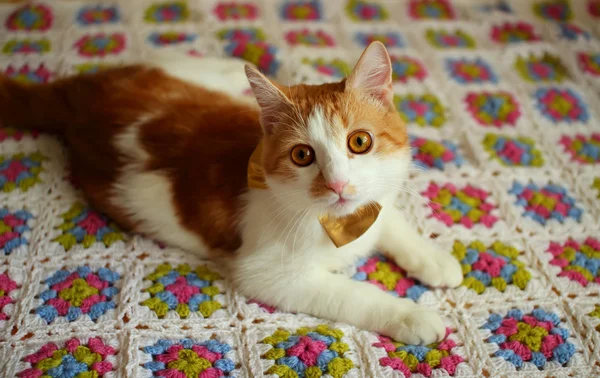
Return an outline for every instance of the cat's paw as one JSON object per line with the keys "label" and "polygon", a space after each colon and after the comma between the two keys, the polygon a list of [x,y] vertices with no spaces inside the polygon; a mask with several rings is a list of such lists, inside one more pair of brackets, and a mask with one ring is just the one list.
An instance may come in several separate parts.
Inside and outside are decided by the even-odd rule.
{"label": "cat's paw", "polygon": [[389,327],[386,333],[395,340],[407,344],[424,345],[443,340],[446,333],[446,328],[441,318],[437,312],[426,308],[418,308],[413,311],[405,314],[401,318],[390,323]]}
{"label": "cat's paw", "polygon": [[427,256],[422,263],[417,269],[408,272],[409,275],[417,279],[428,286],[437,287],[445,287],[454,288],[459,286],[463,280],[463,275],[461,266],[457,259],[450,254],[442,252],[434,252]]}

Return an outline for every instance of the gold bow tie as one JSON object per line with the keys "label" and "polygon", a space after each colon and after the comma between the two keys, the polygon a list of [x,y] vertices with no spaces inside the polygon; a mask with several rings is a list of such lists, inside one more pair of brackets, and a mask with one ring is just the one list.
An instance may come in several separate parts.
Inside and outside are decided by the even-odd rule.
{"label": "gold bow tie", "polygon": [[[377,203],[361,206],[353,213],[343,217],[333,217],[327,214],[319,216],[319,221],[331,240],[338,248],[347,244],[357,239],[361,236],[374,224],[377,219],[381,209],[381,205]],[[266,183],[262,160],[262,142],[260,142],[254,151],[249,161],[247,174],[248,178],[248,187],[255,189],[269,189]]]}

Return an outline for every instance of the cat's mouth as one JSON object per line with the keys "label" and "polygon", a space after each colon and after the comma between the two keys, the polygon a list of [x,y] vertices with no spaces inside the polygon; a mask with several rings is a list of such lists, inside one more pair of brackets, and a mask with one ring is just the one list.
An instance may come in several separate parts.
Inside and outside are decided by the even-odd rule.
{"label": "cat's mouth", "polygon": [[337,216],[343,216],[353,212],[358,206],[359,201],[355,198],[346,197],[342,196],[338,196],[337,198],[331,200],[329,205],[330,213]]}

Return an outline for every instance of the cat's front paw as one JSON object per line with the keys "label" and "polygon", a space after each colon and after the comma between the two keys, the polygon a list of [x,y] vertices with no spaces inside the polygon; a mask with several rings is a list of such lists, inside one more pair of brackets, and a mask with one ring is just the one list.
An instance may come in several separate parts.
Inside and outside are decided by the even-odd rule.
{"label": "cat's front paw", "polygon": [[420,268],[408,272],[409,275],[417,279],[428,286],[437,287],[445,287],[454,288],[459,286],[463,280],[463,275],[461,266],[457,259],[450,254],[442,252],[435,252],[427,256],[419,267]]}
{"label": "cat's front paw", "polygon": [[390,323],[388,328],[385,333],[397,341],[408,344],[425,345],[442,340],[445,336],[446,332],[445,326],[441,318],[437,312],[428,309],[419,307],[413,311],[405,314],[399,319]]}

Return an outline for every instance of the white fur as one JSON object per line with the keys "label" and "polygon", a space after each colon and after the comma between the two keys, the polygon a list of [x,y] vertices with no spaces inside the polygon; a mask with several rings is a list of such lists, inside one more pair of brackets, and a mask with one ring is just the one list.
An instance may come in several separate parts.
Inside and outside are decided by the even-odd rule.
{"label": "white fur", "polygon": [[200,58],[188,56],[182,53],[171,52],[167,53],[157,52],[153,52],[144,59],[144,63],[163,69],[170,75],[194,84],[202,86],[209,89],[226,93],[237,99],[237,100],[255,104],[255,100],[247,96],[242,96],[243,92],[250,88],[244,69],[246,62],[236,58],[224,58],[206,57]]}
{"label": "white fur", "polygon": [[111,199],[114,205],[125,210],[134,221],[139,222],[139,228],[149,235],[159,240],[203,255],[207,250],[204,244],[198,236],[181,226],[172,199],[173,193],[171,182],[165,175],[159,172],[148,172],[144,167],[150,157],[140,145],[138,138],[139,128],[153,118],[147,117],[131,125],[123,132],[116,137],[114,143],[116,148],[127,157],[128,163],[120,174],[113,188],[113,195]]}

